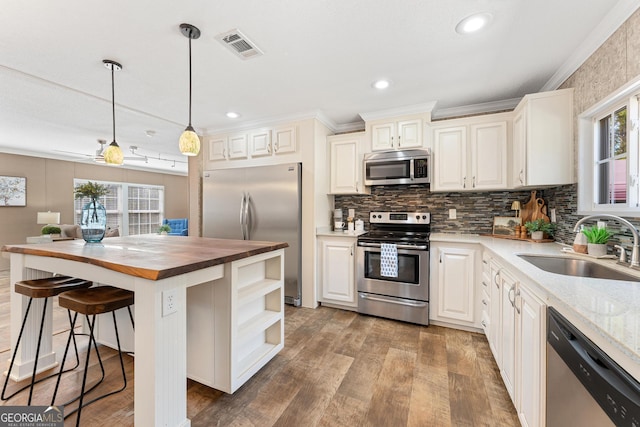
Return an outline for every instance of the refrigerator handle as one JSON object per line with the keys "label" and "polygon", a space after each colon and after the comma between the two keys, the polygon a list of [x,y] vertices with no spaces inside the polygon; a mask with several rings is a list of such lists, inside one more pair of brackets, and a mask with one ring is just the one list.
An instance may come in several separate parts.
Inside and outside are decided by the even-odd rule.
{"label": "refrigerator handle", "polygon": [[245,211],[246,195],[243,193],[240,205],[240,225],[243,238],[243,240],[246,240],[245,221]]}
{"label": "refrigerator handle", "polygon": [[250,234],[252,222],[251,213],[250,207],[251,197],[249,193],[246,194],[245,205],[245,221],[246,235],[245,240],[251,240],[251,238]]}

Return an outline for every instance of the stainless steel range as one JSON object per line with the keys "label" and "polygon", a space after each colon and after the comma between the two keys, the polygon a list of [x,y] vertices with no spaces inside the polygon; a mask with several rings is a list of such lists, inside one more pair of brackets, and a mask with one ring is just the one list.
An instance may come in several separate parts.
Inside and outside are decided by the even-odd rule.
{"label": "stainless steel range", "polygon": [[429,297],[429,248],[430,214],[422,212],[370,212],[371,231],[357,238],[357,272],[358,312],[383,317],[425,325],[429,323],[428,301]]}

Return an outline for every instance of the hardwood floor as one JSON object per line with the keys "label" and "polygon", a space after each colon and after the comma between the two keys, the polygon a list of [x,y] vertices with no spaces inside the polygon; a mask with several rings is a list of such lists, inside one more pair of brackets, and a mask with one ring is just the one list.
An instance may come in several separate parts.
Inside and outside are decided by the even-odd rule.
{"label": "hardwood floor", "polygon": [[[519,426],[517,416],[499,374],[486,340],[483,335],[434,326],[424,327],[324,307],[314,310],[287,306],[285,316],[285,349],[232,396],[188,380],[188,415],[193,426],[424,426]],[[83,409],[82,424],[88,426],[133,425],[133,358],[125,355],[127,375],[130,380],[125,391]],[[109,378],[104,387],[110,389],[119,386],[119,370],[117,352],[101,348]],[[78,370],[63,377],[63,395],[60,401],[77,393],[82,374]],[[46,381],[37,387],[34,404],[48,405],[54,381]],[[8,297],[8,278],[0,273],[0,308]],[[66,338],[66,332],[54,337],[54,346],[61,354]],[[20,405],[27,401],[23,392],[3,405]],[[5,310],[0,318],[0,328],[8,322]],[[58,314],[55,321],[63,328],[65,318]],[[1,329],[4,341],[8,342],[8,329]],[[65,423],[73,426],[76,419],[72,414]],[[9,350],[0,354],[0,359],[9,359]],[[86,338],[81,338],[82,345],[86,347]],[[94,366],[93,375],[100,369]]]}

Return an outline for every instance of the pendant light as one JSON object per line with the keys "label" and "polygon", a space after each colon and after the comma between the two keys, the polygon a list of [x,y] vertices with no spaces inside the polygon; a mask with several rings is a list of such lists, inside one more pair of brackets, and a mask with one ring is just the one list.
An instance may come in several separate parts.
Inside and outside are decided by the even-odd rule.
{"label": "pendant light", "polygon": [[183,23],[180,27],[182,34],[189,39],[189,123],[185,130],[181,135],[179,141],[179,148],[182,154],[189,156],[197,156],[200,150],[200,142],[199,138],[191,124],[191,103],[192,105],[191,96],[192,91],[191,66],[191,40],[200,38],[201,32],[197,27],[189,24]]}
{"label": "pendant light", "polygon": [[105,163],[111,165],[122,165],[124,158],[123,153],[116,141],[115,128],[115,102],[114,79],[114,74],[116,70],[121,70],[123,66],[119,63],[111,60],[104,59],[103,63],[107,69],[111,71],[112,100],[113,140],[107,148],[103,151],[103,155]]}

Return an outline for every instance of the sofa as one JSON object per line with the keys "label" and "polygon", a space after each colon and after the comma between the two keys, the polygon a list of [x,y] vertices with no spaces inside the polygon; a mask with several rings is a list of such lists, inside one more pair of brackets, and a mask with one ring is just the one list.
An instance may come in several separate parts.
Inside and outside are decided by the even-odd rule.
{"label": "sofa", "polygon": [[[66,238],[83,239],[82,233],[81,226],[76,224],[60,224],[61,233],[61,237]],[[104,237],[119,237],[119,228],[115,228],[107,227]]]}
{"label": "sofa", "polygon": [[168,224],[172,231],[168,233],[168,235],[183,236],[188,236],[188,218],[179,218],[177,219],[163,219],[163,225]]}

